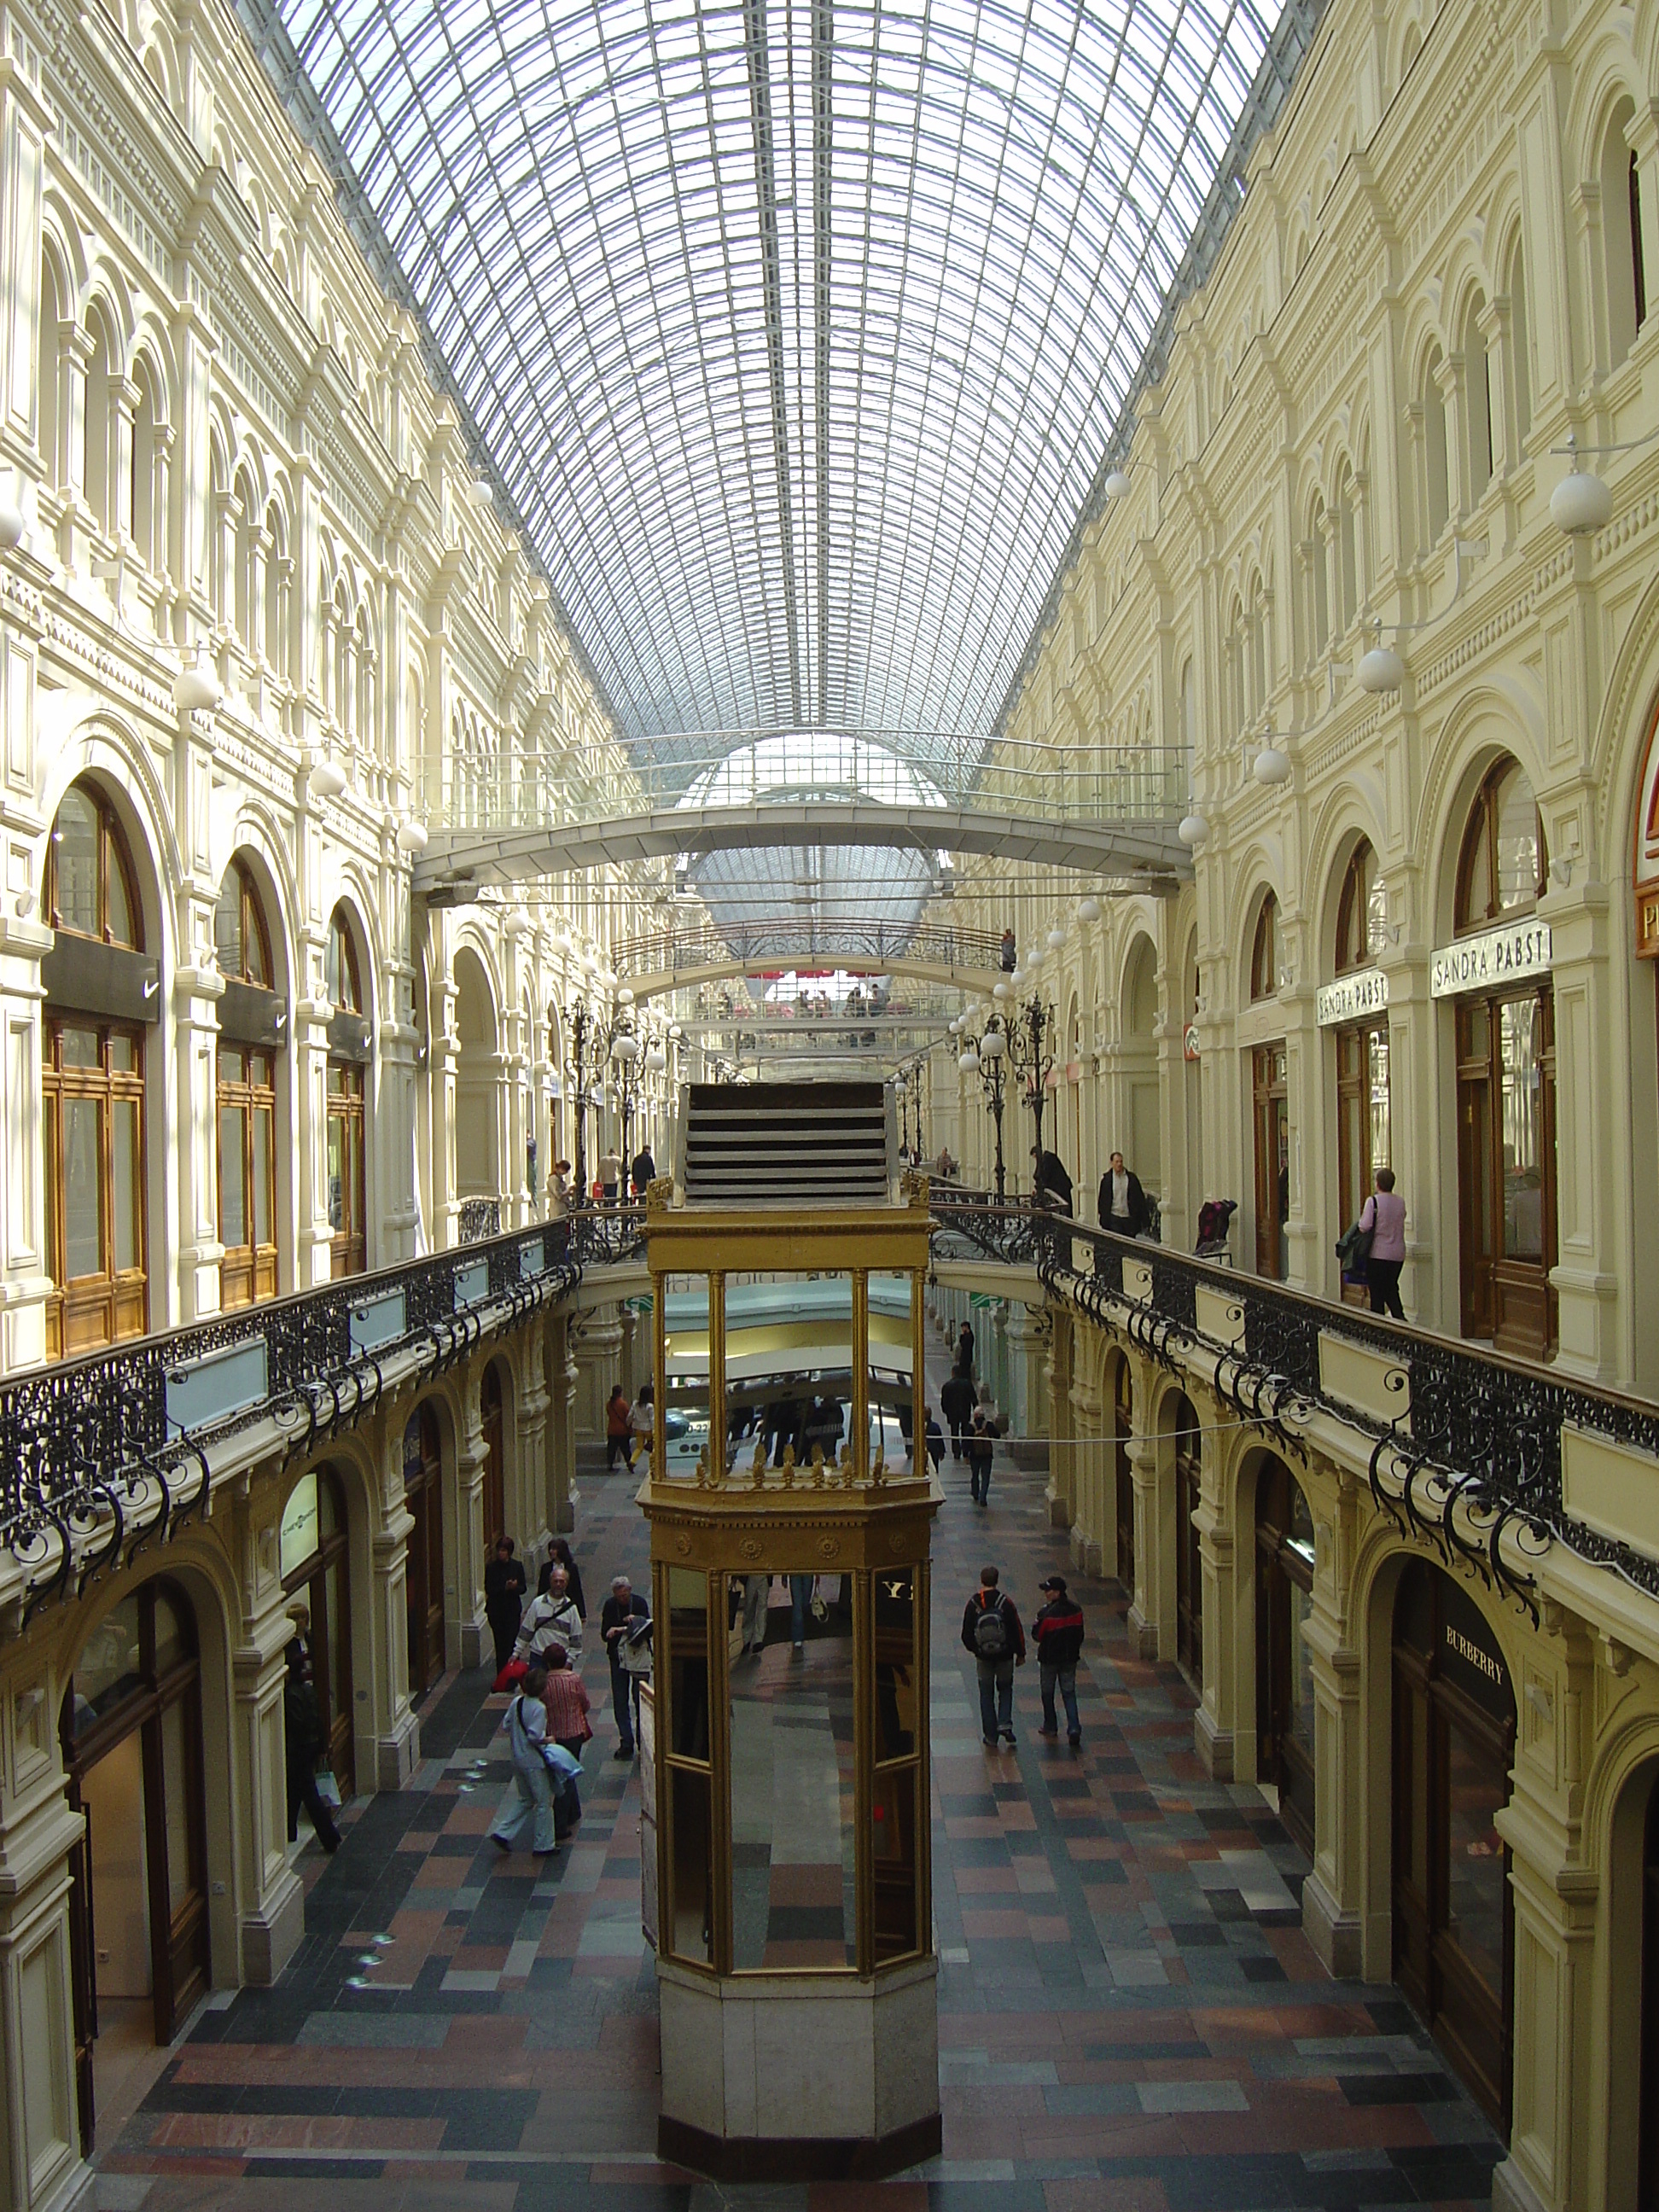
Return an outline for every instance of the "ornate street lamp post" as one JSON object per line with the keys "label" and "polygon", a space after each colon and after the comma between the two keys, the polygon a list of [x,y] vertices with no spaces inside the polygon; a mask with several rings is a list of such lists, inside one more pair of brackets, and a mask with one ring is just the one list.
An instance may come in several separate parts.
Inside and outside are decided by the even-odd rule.
{"label": "ornate street lamp post", "polygon": [[1005,1066],[1008,1041],[1002,1027],[1002,1016],[994,1012],[977,1041],[969,1036],[957,1062],[962,1073],[980,1077],[994,1129],[994,1171],[995,1195],[1000,1205],[1006,1197],[1006,1170],[1003,1146],[1003,1130]]}
{"label": "ornate street lamp post", "polygon": [[1042,1148],[1042,1123],[1048,1079],[1054,1066],[1052,1040],[1056,1018],[1053,1010],[1044,1006],[1039,994],[1034,992],[1030,1000],[1015,1013],[1011,1024],[1009,1055],[1014,1073],[1024,1084],[1025,1102],[1033,1110],[1035,1126],[1034,1140],[1039,1153]]}
{"label": "ornate street lamp post", "polygon": [[598,1057],[594,1017],[586,1000],[578,998],[562,1010],[562,1025],[569,1042],[567,1071],[574,1105],[574,1177],[577,1202],[586,1202],[588,1190],[586,1146],[586,1115],[590,1076],[597,1069]]}

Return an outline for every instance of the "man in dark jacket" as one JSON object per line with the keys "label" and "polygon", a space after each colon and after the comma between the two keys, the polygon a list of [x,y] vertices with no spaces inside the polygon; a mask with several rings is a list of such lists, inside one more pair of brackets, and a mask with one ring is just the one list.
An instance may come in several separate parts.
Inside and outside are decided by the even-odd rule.
{"label": "man in dark jacket", "polygon": [[1081,1731],[1075,1692],[1075,1675],[1084,1636],[1084,1620],[1080,1607],[1068,1596],[1065,1577],[1055,1575],[1039,1584],[1047,1601],[1034,1620],[1032,1632],[1037,1650],[1043,1720],[1039,1734],[1051,1738],[1058,1734],[1054,1693],[1058,1684],[1067,1715],[1069,1743],[1074,1747],[1081,1742]]}
{"label": "man in dark jacket", "polygon": [[960,1328],[955,1352],[955,1364],[961,1368],[971,1377],[974,1370],[975,1343],[975,1333],[968,1321],[964,1320]]}
{"label": "man in dark jacket", "polygon": [[1026,1646],[1024,1631],[1013,1602],[999,1589],[999,1570],[989,1565],[981,1570],[979,1588],[965,1607],[962,1632],[963,1646],[975,1659],[978,1680],[983,1741],[988,1748],[996,1748],[1001,1739],[1013,1745],[1012,1696],[1014,1667],[1025,1663]]}
{"label": "man in dark jacket", "polygon": [[925,1452],[936,1474],[940,1471],[945,1451],[944,1437],[938,1421],[930,1408],[927,1413],[925,1432]]}
{"label": "man in dark jacket", "polygon": [[969,1429],[975,1408],[975,1397],[970,1369],[960,1361],[940,1389],[940,1409],[951,1431],[952,1457],[959,1461],[963,1455],[963,1440]]}
{"label": "man in dark jacket", "polygon": [[636,1198],[643,1199],[649,1183],[655,1179],[657,1171],[653,1154],[648,1145],[643,1145],[631,1164],[630,1174],[633,1191]]}
{"label": "man in dark jacket", "polygon": [[970,1496],[982,1508],[988,1508],[988,1496],[994,1451],[994,1431],[983,1407],[975,1407],[966,1444],[970,1475]]}
{"label": "man in dark jacket", "polygon": [[627,1671],[623,1663],[623,1648],[639,1624],[650,1616],[647,1599],[634,1592],[627,1575],[613,1577],[611,1594],[602,1605],[600,1624],[610,1668],[613,1706],[619,1733],[619,1743],[612,1757],[622,1760],[633,1758],[635,1749],[640,1677]]}
{"label": "man in dark jacket", "polygon": [[1100,1226],[1121,1236],[1139,1237],[1149,1224],[1150,1214],[1141,1182],[1136,1175],[1126,1169],[1121,1152],[1113,1152],[1107,1171],[1101,1179],[1097,1198],[1097,1214]]}
{"label": "man in dark jacket", "polygon": [[289,1840],[296,1840],[299,1807],[305,1806],[324,1850],[331,1855],[339,1847],[341,1838],[330,1808],[318,1788],[316,1761],[325,1745],[325,1734],[308,1657],[297,1638],[286,1647],[287,1673],[283,1693]]}
{"label": "man in dark jacket", "polygon": [[1031,1148],[1035,1202],[1068,1215],[1073,1212],[1073,1182],[1056,1152],[1035,1146]]}

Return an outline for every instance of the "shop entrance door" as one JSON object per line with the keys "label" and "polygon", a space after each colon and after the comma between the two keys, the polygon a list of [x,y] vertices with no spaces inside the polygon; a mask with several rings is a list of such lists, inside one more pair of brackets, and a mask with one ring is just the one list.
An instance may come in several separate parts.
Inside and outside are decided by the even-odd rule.
{"label": "shop entrance door", "polygon": [[326,1755],[343,1803],[355,1793],[355,1756],[349,1538],[344,1498],[337,1475],[325,1466],[303,1474],[290,1494],[282,1519],[279,1549],[283,1583],[310,1658]]}
{"label": "shop entrance door", "polygon": [[1199,1538],[1194,1518],[1200,1499],[1201,1440],[1196,1413],[1184,1393],[1174,1400],[1174,1448],[1176,1534],[1176,1641],[1178,1662],[1196,1682],[1202,1682],[1202,1578]]}
{"label": "shop entrance door", "polygon": [[492,1550],[500,1535],[507,1532],[505,1505],[503,1401],[500,1365],[494,1361],[486,1368],[481,1384],[481,1420],[485,1455],[481,1501],[485,1546]]}
{"label": "shop entrance door", "polygon": [[1258,1480],[1256,1523],[1256,1601],[1258,1777],[1278,1790],[1280,1816],[1287,1830],[1306,1854],[1312,1857],[1315,1830],[1315,1700],[1306,1639],[1315,1560],[1314,1529],[1304,1492],[1282,1461],[1270,1457]]}
{"label": "shop entrance door", "polygon": [[1287,1225],[1289,1207],[1289,1133],[1287,1113],[1287,1059],[1285,1045],[1282,1042],[1255,1049],[1253,1056],[1255,1172],[1254,1184],[1256,1272],[1265,1278],[1283,1280],[1288,1273]]}
{"label": "shop entrance door", "polygon": [[1395,1978],[1425,2019],[1466,2086],[1497,2125],[1507,2131],[1510,2108],[1513,1923],[1507,1851],[1495,1827],[1495,1817],[1509,1799],[1516,1715],[1507,1669],[1482,1614],[1455,1582],[1425,1562],[1413,1561],[1402,1574],[1394,1614],[1394,1789],[1393,1946]]}
{"label": "shop entrance door", "polygon": [[149,1583],[114,1607],[92,1633],[66,1694],[59,1721],[70,1808],[83,1814],[86,1830],[70,1860],[70,1917],[77,2098],[84,2153],[94,2148],[95,2047],[100,2029],[142,2024],[157,2044],[169,2043],[209,1984],[210,1970],[199,1667],[193,1612],[176,1583]]}
{"label": "shop entrance door", "polygon": [[410,1699],[417,1702],[443,1674],[445,1665],[443,1546],[441,1432],[435,1411],[429,1401],[420,1406],[406,1427],[404,1448],[404,1502],[415,1524],[408,1540],[405,1575],[407,1651]]}

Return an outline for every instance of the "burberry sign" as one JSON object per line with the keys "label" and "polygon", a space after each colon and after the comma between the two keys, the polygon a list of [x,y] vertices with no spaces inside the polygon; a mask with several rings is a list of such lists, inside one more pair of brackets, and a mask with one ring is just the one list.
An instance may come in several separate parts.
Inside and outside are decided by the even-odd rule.
{"label": "burberry sign", "polygon": [[1431,995],[1440,998],[1503,987],[1508,983],[1551,971],[1553,956],[1550,925],[1531,919],[1472,935],[1434,952],[1431,963]]}

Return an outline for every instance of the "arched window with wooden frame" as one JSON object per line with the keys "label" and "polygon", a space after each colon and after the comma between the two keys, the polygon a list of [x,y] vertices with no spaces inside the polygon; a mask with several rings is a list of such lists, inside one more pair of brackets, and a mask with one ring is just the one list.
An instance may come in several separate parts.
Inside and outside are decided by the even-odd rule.
{"label": "arched window with wooden frame", "polygon": [[[1391,1164],[1389,1032],[1386,1007],[1353,1012],[1334,1028],[1338,1121],[1338,1217],[1344,1229],[1355,1220],[1373,1188],[1376,1170]],[[1361,838],[1349,860],[1339,896],[1334,973],[1338,979],[1367,976],[1375,967],[1386,939],[1387,894],[1372,846]],[[1351,1303],[1364,1303],[1369,1294],[1364,1283],[1343,1283],[1342,1296]]]}
{"label": "arched window with wooden frame", "polygon": [[[1464,1335],[1490,1339],[1500,1348],[1541,1359],[1556,1340],[1556,1297],[1548,1279],[1556,1257],[1555,1067],[1553,989],[1547,967],[1534,968],[1502,983],[1475,983],[1457,997],[1455,1014],[1457,1088],[1461,1321]],[[1518,763],[1504,756],[1487,773],[1472,803],[1459,854],[1455,889],[1455,927],[1460,939],[1526,920],[1547,884],[1548,864],[1542,822],[1530,781]]]}
{"label": "arched window with wooden frame", "polygon": [[1276,895],[1269,890],[1264,896],[1257,917],[1253,941],[1249,993],[1251,1003],[1275,996],[1282,980],[1279,921]]}
{"label": "arched window with wooden frame", "polygon": [[53,1358],[143,1334],[148,1320],[145,1152],[147,1028],[159,995],[154,963],[143,960],[143,924],[131,852],[114,810],[96,787],[82,780],[64,793],[50,837],[44,871],[43,909],[58,939],[41,964],[46,999],[43,1025],[43,1162],[46,1268],[53,1286],[46,1304],[46,1349]]}
{"label": "arched window with wooden frame", "polygon": [[237,858],[223,878],[215,918],[216,964],[228,988],[222,1005],[216,1079],[218,1208],[222,1306],[228,1310],[276,1295],[278,1285],[276,1166],[276,1048],[283,1030],[275,1018],[274,975],[270,934],[257,886],[246,864]]}
{"label": "arched window with wooden frame", "polygon": [[333,1011],[329,1027],[325,1145],[328,1212],[331,1233],[332,1278],[338,1279],[363,1272],[367,1265],[366,1119],[366,1074],[371,1034],[366,1019],[362,974],[352,920],[345,906],[339,905],[331,916],[325,957],[325,988]]}
{"label": "arched window with wooden frame", "polygon": [[1626,357],[1646,318],[1647,303],[1641,216],[1642,183],[1637,158],[1626,135],[1636,114],[1632,101],[1621,100],[1607,124],[1603,138],[1599,176],[1603,281],[1609,367],[1617,367]]}

